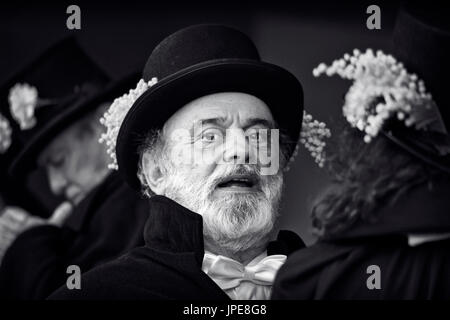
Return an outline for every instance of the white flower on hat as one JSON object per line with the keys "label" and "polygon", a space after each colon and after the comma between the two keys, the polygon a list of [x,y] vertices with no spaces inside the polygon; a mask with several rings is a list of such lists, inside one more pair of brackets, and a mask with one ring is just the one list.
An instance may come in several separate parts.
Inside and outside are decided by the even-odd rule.
{"label": "white flower on hat", "polygon": [[36,124],[36,118],[34,117],[35,109],[37,105],[38,101],[38,93],[36,88],[27,84],[22,84],[18,83],[10,89],[8,100],[9,100],[11,114],[20,126],[21,130],[25,130],[30,129]]}
{"label": "white flower on hat", "polygon": [[108,166],[108,168],[117,170],[118,168],[117,160],[115,151],[118,134],[126,115],[136,100],[146,91],[152,86],[157,83],[157,78],[153,78],[146,83],[142,78],[138,83],[135,89],[131,89],[128,93],[123,95],[120,97],[115,99],[109,108],[100,119],[100,123],[106,127],[106,131],[101,136],[99,142],[101,143],[105,143],[107,147],[107,152],[112,161]]}
{"label": "white flower on hat", "polygon": [[325,122],[321,122],[313,118],[313,116],[305,111],[303,111],[303,118],[299,141],[297,143],[293,153],[289,160],[289,163],[285,166],[284,171],[286,172],[290,170],[290,165],[295,159],[298,154],[300,144],[303,145],[313,158],[317,165],[321,168],[323,167],[326,160],[326,154],[325,150],[326,144],[326,138],[331,138],[331,130],[327,127]]}
{"label": "white flower on hat", "polygon": [[0,153],[4,153],[7,151],[11,144],[11,137],[12,131],[9,122],[4,116],[0,114]]}
{"label": "white flower on hat", "polygon": [[378,134],[389,119],[396,119],[403,122],[407,127],[423,130],[447,133],[446,129],[438,109],[430,94],[426,91],[424,83],[417,75],[408,73],[403,64],[398,62],[392,55],[386,55],[380,50],[375,53],[369,48],[364,54],[355,48],[353,55],[345,54],[343,58],[334,61],[330,67],[322,63],[313,70],[313,75],[317,77],[324,73],[328,76],[338,75],[344,79],[354,80],[346,95],[343,110],[344,116],[351,126],[365,133],[364,140],[367,144]]}
{"label": "white flower on hat", "polygon": [[319,121],[315,119],[308,113],[304,112],[302,127],[302,130],[300,134],[300,141],[309,152],[314,159],[318,166],[322,168],[324,164],[325,160],[325,150],[326,145],[325,138],[331,138],[331,133],[330,129],[326,127],[326,123]]}

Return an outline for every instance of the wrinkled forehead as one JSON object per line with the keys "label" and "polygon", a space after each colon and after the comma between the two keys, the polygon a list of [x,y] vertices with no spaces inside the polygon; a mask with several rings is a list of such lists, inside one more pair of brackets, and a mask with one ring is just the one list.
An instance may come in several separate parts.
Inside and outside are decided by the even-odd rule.
{"label": "wrinkled forehead", "polygon": [[238,128],[244,128],[250,124],[258,122],[272,128],[275,128],[275,122],[269,108],[261,99],[249,94],[237,92],[224,92],[207,95],[194,100],[185,105],[167,120],[164,127],[164,133],[169,134],[177,129],[189,129],[198,123],[212,120],[217,123],[225,127],[234,126]]}

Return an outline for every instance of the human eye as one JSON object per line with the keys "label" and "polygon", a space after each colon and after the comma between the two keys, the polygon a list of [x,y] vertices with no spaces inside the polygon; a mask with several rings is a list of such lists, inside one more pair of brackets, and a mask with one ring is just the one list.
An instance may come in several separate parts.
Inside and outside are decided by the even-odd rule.
{"label": "human eye", "polygon": [[256,131],[252,132],[248,135],[251,140],[258,141],[260,138],[260,133],[259,131]]}
{"label": "human eye", "polygon": [[268,130],[263,128],[253,128],[248,131],[247,136],[250,141],[260,144],[266,142],[268,137]]}
{"label": "human eye", "polygon": [[201,135],[201,138],[202,142],[207,143],[212,143],[218,141],[222,138],[222,132],[218,129],[208,129],[204,131],[203,131]]}
{"label": "human eye", "polygon": [[58,153],[49,158],[49,165],[50,165],[55,168],[59,168],[63,166],[66,160],[66,157],[64,153]]}

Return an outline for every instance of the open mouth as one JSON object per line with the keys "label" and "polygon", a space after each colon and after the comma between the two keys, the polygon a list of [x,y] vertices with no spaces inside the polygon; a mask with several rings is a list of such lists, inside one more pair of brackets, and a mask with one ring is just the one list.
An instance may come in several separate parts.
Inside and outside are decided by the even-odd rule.
{"label": "open mouth", "polygon": [[218,183],[216,188],[220,190],[249,191],[256,190],[258,186],[256,177],[254,175],[244,174],[240,174],[238,175],[232,175],[225,178],[220,182]]}

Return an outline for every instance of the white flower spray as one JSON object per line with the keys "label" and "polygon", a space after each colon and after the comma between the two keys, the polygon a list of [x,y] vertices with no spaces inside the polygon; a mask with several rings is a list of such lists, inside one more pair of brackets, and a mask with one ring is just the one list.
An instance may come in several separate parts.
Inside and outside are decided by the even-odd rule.
{"label": "white flower spray", "polygon": [[101,135],[99,142],[101,143],[105,143],[107,147],[107,152],[112,161],[108,166],[109,169],[117,170],[118,167],[115,148],[116,148],[117,139],[120,128],[124,120],[126,115],[134,103],[144,92],[157,83],[157,78],[153,78],[146,83],[142,78],[138,83],[135,89],[131,89],[128,93],[114,100],[110,107],[100,119],[100,123],[106,127],[106,132]]}
{"label": "white flower spray", "polygon": [[11,114],[14,119],[19,125],[22,130],[27,130],[32,128],[36,123],[36,119],[34,116],[35,112],[38,102],[38,92],[36,88],[28,84],[22,84],[18,83],[11,88],[9,94],[8,100],[9,100]]}
{"label": "white flower spray", "polygon": [[309,152],[319,167],[323,168],[325,160],[325,150],[326,145],[325,138],[331,138],[331,132],[329,128],[327,128],[325,123],[314,119],[311,115],[304,112],[302,128],[300,135],[300,141]]}
{"label": "white flower spray", "polygon": [[432,130],[447,133],[439,112],[433,100],[431,94],[427,93],[424,83],[414,74],[409,74],[402,64],[391,55],[387,55],[380,51],[374,52],[369,48],[364,54],[355,48],[353,55],[345,54],[343,58],[335,61],[329,67],[323,63],[313,70],[313,74],[316,78],[324,73],[328,76],[338,75],[344,79],[354,80],[346,95],[342,113],[350,125],[365,133],[364,140],[367,144],[380,132],[387,120],[395,117],[409,127],[414,127],[418,129]]}
{"label": "white flower spray", "polygon": [[11,144],[11,137],[12,131],[8,120],[1,114],[0,115],[0,154],[6,152],[10,146]]}

